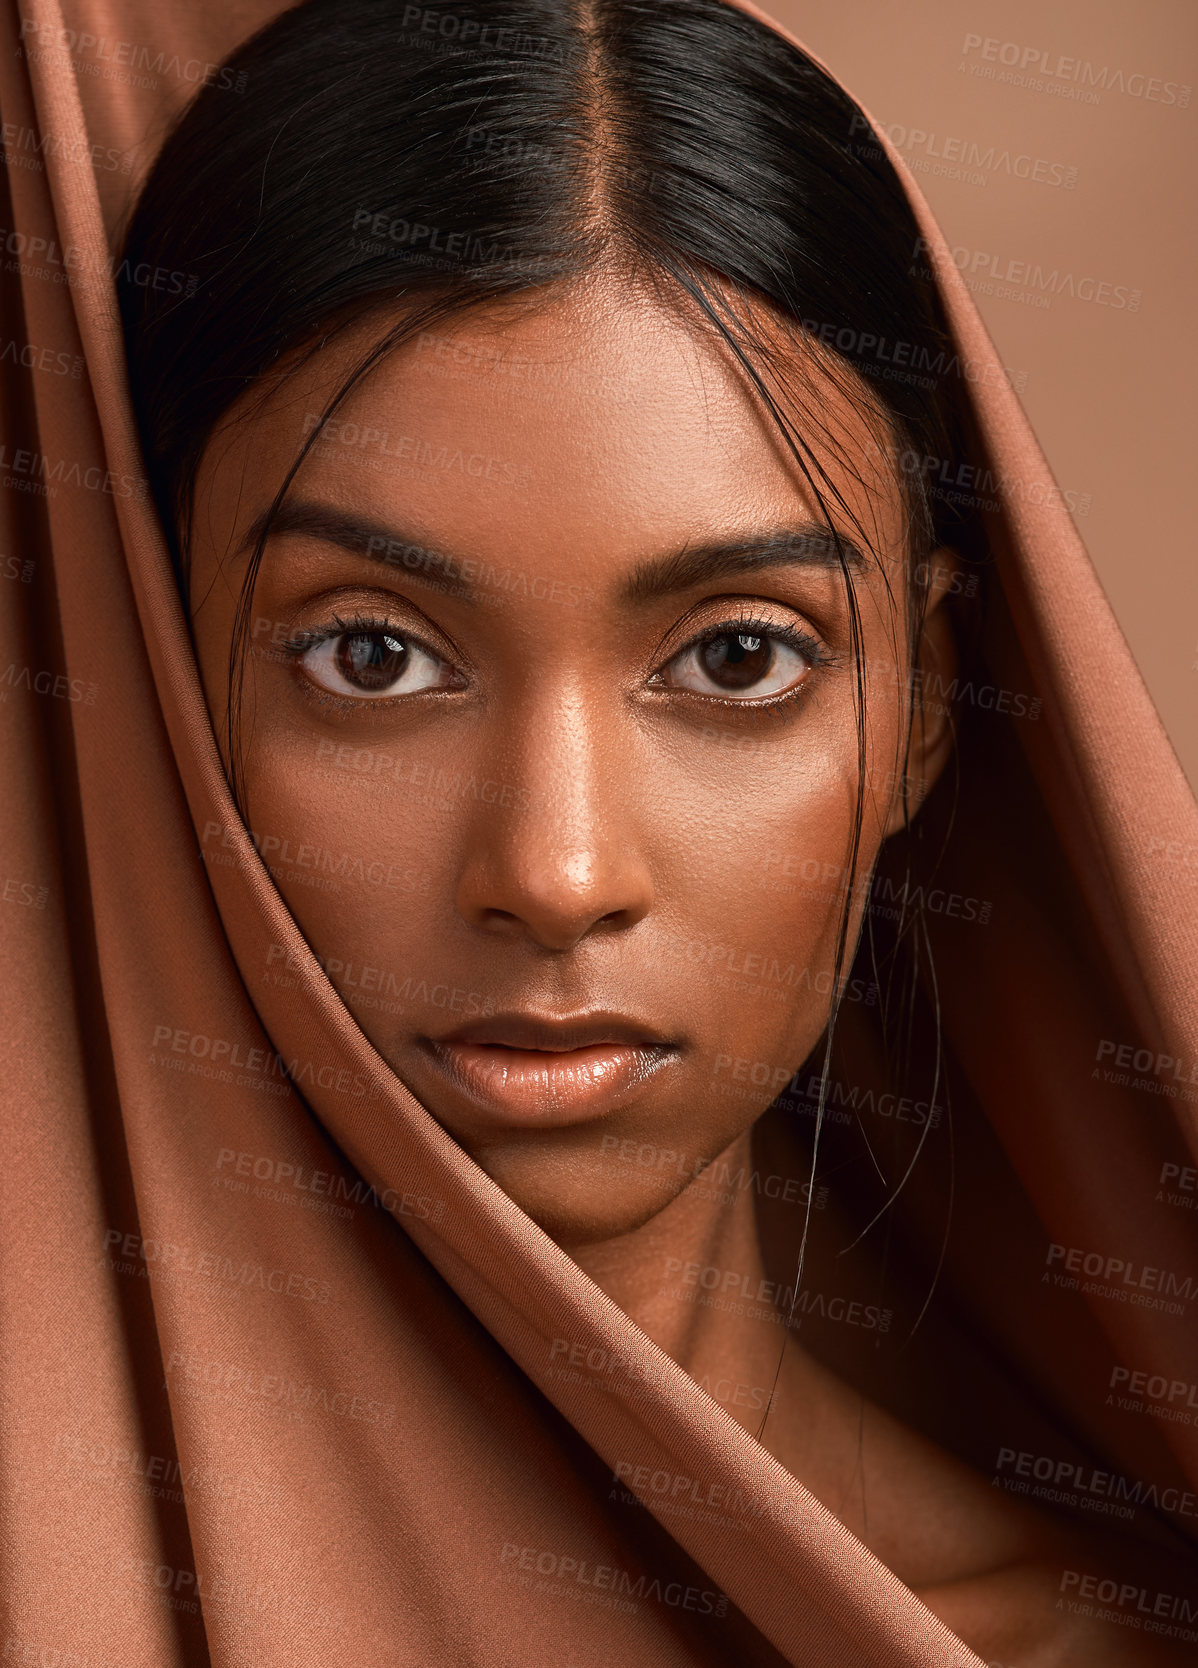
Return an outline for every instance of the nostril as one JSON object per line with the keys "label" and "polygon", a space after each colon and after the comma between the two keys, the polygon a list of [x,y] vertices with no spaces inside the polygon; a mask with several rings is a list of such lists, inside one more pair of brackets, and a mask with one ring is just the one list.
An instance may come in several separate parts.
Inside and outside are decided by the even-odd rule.
{"label": "nostril", "polygon": [[486,908],[481,912],[480,921],[483,926],[515,926],[522,927],[523,923],[518,915],[512,912],[497,908]]}
{"label": "nostril", "polygon": [[469,924],[505,942],[524,934],[547,950],[570,950],[590,933],[609,938],[631,927],[647,913],[652,903],[652,884],[646,868],[635,848],[625,841],[617,854],[582,854],[575,850],[530,849],[526,843],[503,840],[466,855],[455,893],[456,912]]}

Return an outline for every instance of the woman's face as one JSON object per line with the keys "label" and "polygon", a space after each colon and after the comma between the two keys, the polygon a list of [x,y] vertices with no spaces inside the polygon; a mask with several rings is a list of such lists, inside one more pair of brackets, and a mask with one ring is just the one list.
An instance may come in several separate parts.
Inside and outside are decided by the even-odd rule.
{"label": "woman's face", "polygon": [[[814,496],[726,348],[635,289],[597,278],[544,293],[536,309],[463,315],[392,354],[355,392],[298,473],[255,586],[241,732],[250,825],[293,915],[370,1041],[417,1097],[515,1200],[565,1245],[595,1242],[645,1222],[765,1109],[812,1049],[825,1025],[857,801],[858,741],[848,599]],[[223,734],[230,648],[248,541],[329,396],[378,332],[378,321],[317,355],[284,389],[214,435],[198,475],[191,594],[201,673],[219,734]],[[935,775],[948,743],[935,727],[906,759],[906,695],[892,668],[906,656],[899,491],[867,461],[879,455],[874,430],[828,386],[819,413],[852,468],[817,454],[874,550],[853,573],[868,682],[862,876],[900,820],[900,777]],[[951,652],[933,607],[927,653]],[[630,1166],[628,1141],[661,1156]],[[850,951],[865,902],[856,889]]]}

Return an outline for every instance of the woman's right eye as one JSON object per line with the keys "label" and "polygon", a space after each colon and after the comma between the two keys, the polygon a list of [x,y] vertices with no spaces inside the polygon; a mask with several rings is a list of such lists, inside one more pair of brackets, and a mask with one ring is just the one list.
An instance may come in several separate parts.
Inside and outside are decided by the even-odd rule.
{"label": "woman's right eye", "polygon": [[450,686],[454,670],[443,660],[410,635],[389,627],[356,628],[311,644],[300,656],[300,666],[315,683],[332,694],[363,700],[389,698]]}

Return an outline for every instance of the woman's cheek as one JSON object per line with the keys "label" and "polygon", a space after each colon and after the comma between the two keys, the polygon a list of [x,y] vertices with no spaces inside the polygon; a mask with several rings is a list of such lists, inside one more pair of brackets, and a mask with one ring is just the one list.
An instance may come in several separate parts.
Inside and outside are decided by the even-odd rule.
{"label": "woman's cheek", "polygon": [[383,743],[371,746],[313,737],[306,760],[292,748],[275,764],[261,754],[251,773],[251,806],[256,843],[288,908],[334,984],[358,1014],[364,1030],[374,1039],[368,1015],[404,1012],[421,975],[419,948],[437,942],[437,924],[452,893],[453,809],[434,797],[396,780],[397,751]]}
{"label": "woman's cheek", "polygon": [[[833,979],[838,930],[847,894],[847,861],[855,812],[855,787],[840,768],[822,770],[801,761],[792,747],[783,769],[729,771],[725,783],[730,816],[688,817],[670,840],[662,827],[656,888],[657,908],[644,924],[646,947],[664,979],[684,982],[692,999],[705,1010],[711,1058],[729,1053],[729,1035],[753,1041],[759,1057],[780,1063],[791,1055],[797,1037],[822,1030]],[[862,883],[860,868],[853,893],[859,897]]]}

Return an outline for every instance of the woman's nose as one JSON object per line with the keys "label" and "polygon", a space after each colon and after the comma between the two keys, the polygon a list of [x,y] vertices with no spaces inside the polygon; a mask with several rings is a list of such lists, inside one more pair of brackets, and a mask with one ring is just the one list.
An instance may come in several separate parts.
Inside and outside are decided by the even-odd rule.
{"label": "woman's nose", "polygon": [[459,914],[471,924],[501,936],[526,937],[547,949],[568,951],[594,930],[617,930],[637,924],[653,905],[652,879],[636,811],[632,761],[606,726],[577,699],[561,703],[552,716],[524,724],[523,734],[501,751],[520,771],[511,796],[523,810],[477,803],[466,836],[456,901]]}

